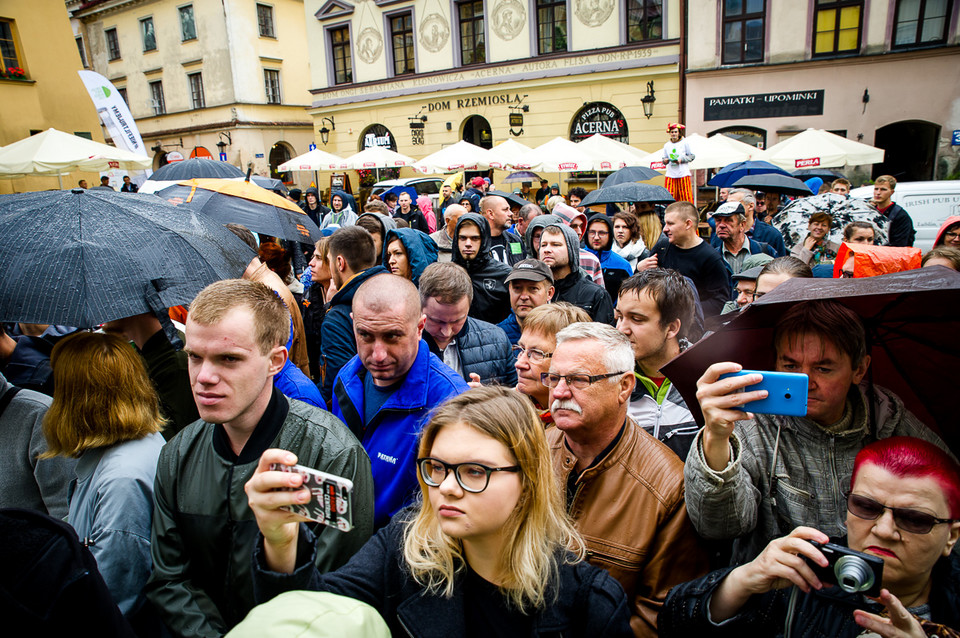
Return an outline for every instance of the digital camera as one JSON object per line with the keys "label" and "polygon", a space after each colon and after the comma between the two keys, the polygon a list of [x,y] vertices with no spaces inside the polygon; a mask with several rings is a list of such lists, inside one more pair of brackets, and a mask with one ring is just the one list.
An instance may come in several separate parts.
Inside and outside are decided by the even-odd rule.
{"label": "digital camera", "polygon": [[838,585],[842,589],[850,593],[862,593],[873,598],[880,595],[884,562],[879,557],[863,553],[832,543],[821,544],[814,541],[809,541],[830,561],[826,567],[822,567],[807,559],[808,563],[822,583]]}

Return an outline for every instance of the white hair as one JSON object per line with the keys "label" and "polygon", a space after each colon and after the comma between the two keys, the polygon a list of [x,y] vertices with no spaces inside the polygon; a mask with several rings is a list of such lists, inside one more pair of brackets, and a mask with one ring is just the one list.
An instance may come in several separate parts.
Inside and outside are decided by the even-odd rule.
{"label": "white hair", "polygon": [[755,194],[752,190],[744,188],[737,188],[731,189],[728,193],[728,201],[731,194],[740,194],[742,197],[741,201],[745,203],[749,203],[755,206],[757,201]]}
{"label": "white hair", "polygon": [[[625,371],[632,371],[634,367],[634,355],[631,343],[628,338],[610,325],[597,322],[578,322],[570,325],[559,331],[556,336],[556,342],[558,347],[563,343],[571,341],[589,340],[598,342],[604,346],[601,360],[606,372]],[[611,377],[612,381],[616,381],[617,377]]]}

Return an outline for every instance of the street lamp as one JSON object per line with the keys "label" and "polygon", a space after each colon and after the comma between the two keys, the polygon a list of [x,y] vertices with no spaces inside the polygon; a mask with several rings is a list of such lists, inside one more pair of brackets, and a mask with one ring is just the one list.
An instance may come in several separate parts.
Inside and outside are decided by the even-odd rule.
{"label": "street lamp", "polygon": [[656,102],[654,87],[654,81],[650,80],[647,84],[647,93],[641,100],[644,113],[647,119],[651,119],[653,112],[653,107],[655,100]]}
{"label": "street lamp", "polygon": [[[322,126],[319,130],[322,142],[325,146],[328,143],[331,130],[335,130],[335,123],[333,118],[325,118],[327,117],[321,119]],[[330,122],[331,127],[329,130],[323,122]]]}

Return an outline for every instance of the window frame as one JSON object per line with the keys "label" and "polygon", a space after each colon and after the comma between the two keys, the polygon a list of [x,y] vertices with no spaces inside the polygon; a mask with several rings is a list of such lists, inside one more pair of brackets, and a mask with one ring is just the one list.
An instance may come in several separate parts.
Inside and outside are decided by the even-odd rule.
{"label": "window frame", "polygon": [[129,109],[129,102],[127,96],[127,86],[122,86],[120,87],[116,87],[118,93],[121,97],[123,101]]}
{"label": "window frame", "polygon": [[[664,0],[625,0],[624,4],[625,10],[624,16],[625,42],[631,44],[662,41],[664,38]],[[631,4],[634,2],[640,2],[643,6],[644,19],[639,23],[643,25],[647,23],[646,16],[646,6],[648,2],[655,2],[659,3],[660,17],[660,33],[659,37],[651,37],[639,39],[631,39],[630,33],[631,29],[630,14],[631,16]],[[642,30],[646,31],[649,30],[649,24]]]}
{"label": "window frame", "polygon": [[927,0],[919,0],[920,6],[918,13],[917,25],[914,39],[911,43],[897,44],[898,27],[900,23],[900,10],[904,0],[897,0],[894,7],[893,28],[891,36],[891,49],[900,50],[945,45],[949,35],[951,19],[953,12],[953,0],[946,0],[946,8],[943,28],[939,39],[925,42],[920,41],[924,26]]}
{"label": "window frame", "polygon": [[[274,68],[263,68],[263,74],[265,93],[266,104],[273,105],[279,105],[283,103],[282,83],[280,69]],[[272,99],[271,89],[271,76],[275,76],[275,99]]]}
{"label": "window frame", "polygon": [[[203,84],[202,71],[187,73],[188,85],[190,93],[192,109],[201,109],[206,107],[204,89]],[[194,85],[194,79],[198,80],[198,87]]]}
{"label": "window frame", "polygon": [[[864,0],[815,0],[813,7],[813,26],[811,46],[811,54],[813,58],[823,58],[849,56],[858,54],[863,42]],[[858,7],[857,42],[855,48],[838,51],[840,34],[839,21],[842,10],[851,7]],[[833,45],[831,50],[826,52],[817,52],[817,27],[820,11],[837,10],[833,33]]]}
{"label": "window frame", "polygon": [[[342,23],[337,25],[332,25],[325,30],[330,53],[329,62],[330,77],[333,81],[334,86],[346,85],[354,83],[354,74],[352,50],[352,38],[351,27],[349,23]],[[341,57],[345,62],[342,80],[337,71],[338,61],[337,54],[340,49],[346,53]],[[334,40],[336,33],[346,32],[346,40],[338,43]]]}
{"label": "window frame", "polygon": [[[143,49],[142,50],[143,53],[151,53],[158,50],[156,28],[153,20],[153,16],[151,15],[139,19],[139,27]],[[145,25],[149,23],[153,32],[153,48],[149,49],[147,47],[145,28]]]}
{"label": "window frame", "polygon": [[[274,6],[270,4],[260,2],[256,2],[256,9],[259,38],[260,37],[273,39],[277,39],[276,31],[276,24],[274,10]],[[264,21],[261,18],[261,9],[265,9],[268,10],[269,20],[269,25],[265,25]],[[269,33],[264,33],[264,27],[269,26]]]}
{"label": "window frame", "polygon": [[[196,22],[196,15],[194,9],[194,5],[191,3],[183,5],[177,7],[179,24],[180,24],[180,28],[181,42],[190,42],[198,39],[198,32]],[[188,38],[184,38],[183,19],[183,13],[185,9],[190,9],[190,14],[192,18],[193,30],[193,36]]]}
{"label": "window frame", "polygon": [[82,65],[84,69],[89,69],[90,67],[88,62],[88,58],[86,53],[85,46],[84,38],[82,34],[77,34],[75,38],[80,56]]}
{"label": "window frame", "polygon": [[[720,33],[721,65],[734,65],[762,63],[765,57],[766,49],[766,18],[767,0],[761,0],[763,6],[759,12],[747,13],[747,0],[742,0],[742,11],[736,16],[728,17],[726,7],[728,0],[724,0],[721,4],[721,28]],[[746,48],[747,44],[746,31],[746,22],[757,19],[761,21],[760,55],[758,59],[746,60]],[[739,60],[727,60],[726,55],[726,34],[727,24],[741,22]]]}
{"label": "window frame", "polygon": [[18,42],[18,33],[16,27],[16,21],[12,19],[2,18],[0,23],[9,25],[9,40],[3,37],[3,40],[8,41],[14,57],[12,65],[8,63],[8,56],[4,55],[0,48],[0,71],[4,71],[8,68],[17,68],[24,69],[24,61],[22,52]]}
{"label": "window frame", "polygon": [[[455,2],[456,16],[456,21],[459,49],[459,60],[460,66],[476,66],[488,63],[487,47],[488,41],[486,27],[487,29],[483,0],[463,0]],[[464,61],[464,55],[465,51],[464,47],[463,26],[466,21],[473,24],[480,23],[479,35],[483,37],[483,59],[469,62]],[[462,16],[462,10],[467,5],[476,5],[480,4],[480,12],[469,18],[465,19]],[[475,28],[471,37],[474,41],[473,54],[477,52],[476,40],[478,33]]]}
{"label": "window frame", "polygon": [[[567,11],[569,3],[562,0],[535,0],[533,4],[533,10],[535,18],[535,30],[533,37],[538,55],[544,55],[569,51],[569,12]],[[541,9],[552,13],[551,22],[554,30],[549,39],[552,43],[556,41],[556,25],[562,24],[564,28],[564,45],[562,49],[554,46],[549,50],[545,50],[543,46],[545,39],[541,34]],[[556,8],[564,8],[564,15],[562,21],[556,18]]]}
{"label": "window frame", "polygon": [[110,62],[122,59],[117,29],[114,25],[114,27],[105,28],[103,32],[105,40],[105,48],[107,52],[108,62]]}
{"label": "window frame", "polygon": [[[409,10],[385,14],[384,17],[387,22],[387,32],[389,35],[390,43],[389,50],[390,54],[391,76],[396,77],[415,74],[417,67],[415,27],[412,8]],[[408,59],[406,55],[406,41],[404,44],[404,61],[409,63],[409,70],[398,72],[397,67],[397,51],[395,39],[398,35],[403,36],[408,35],[412,55]],[[405,30],[398,32],[394,30],[394,20],[408,18],[409,20],[409,30]]]}
{"label": "window frame", "polygon": [[154,111],[153,115],[156,116],[163,115],[167,113],[165,102],[165,98],[162,83],[162,79],[148,81],[148,86],[150,90],[151,99],[156,101],[157,105],[153,106]]}

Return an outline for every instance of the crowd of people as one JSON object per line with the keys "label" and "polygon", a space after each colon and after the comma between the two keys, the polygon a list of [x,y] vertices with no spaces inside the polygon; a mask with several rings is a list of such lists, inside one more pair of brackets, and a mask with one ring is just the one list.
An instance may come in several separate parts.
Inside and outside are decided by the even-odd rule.
{"label": "crowd of people", "polygon": [[[407,193],[364,201],[334,189],[326,207],[316,187],[290,193],[325,236],[309,247],[258,236],[234,223],[227,227],[257,252],[241,278],[211,283],[185,308],[109,320],[98,331],[7,323],[0,334],[0,508],[23,508],[68,521],[74,533],[0,510],[0,530],[7,553],[39,564],[18,570],[10,596],[23,601],[37,591],[59,591],[47,605],[6,605],[41,630],[76,628],[74,592],[62,581],[88,550],[95,561],[100,598],[83,603],[104,634],[152,636],[271,635],[256,607],[287,615],[280,603],[293,592],[318,591],[300,625],[308,629],[324,607],[374,610],[366,635],[454,636],[587,635],[593,636],[786,635],[960,636],[960,465],[936,431],[912,414],[896,394],[874,383],[864,320],[838,300],[796,302],[770,328],[776,371],[808,375],[807,414],[799,417],[745,413],[742,405],[765,396],[758,373],[728,378],[743,367],[734,360],[702,369],[692,407],[663,371],[669,363],[789,278],[875,276],[877,263],[960,269],[960,217],[947,218],[928,254],[919,255],[909,214],[889,200],[897,181],[878,177],[872,201],[887,223],[851,222],[839,243],[827,239],[834,219],[826,212],[811,215],[806,235],[792,245],[768,222],[781,198],[727,188],[706,212],[685,199],[692,156],[678,124],[664,152],[677,201],[662,208],[647,201],[596,211],[582,205],[586,190],[527,184],[515,194],[493,190],[489,178],[472,178],[461,193],[445,184],[438,204]],[[300,474],[277,469],[298,464],[350,480],[351,529],[343,532],[292,512],[311,498]],[[872,598],[825,583],[826,542],[883,559],[882,589]],[[40,551],[39,536],[59,537],[61,551]],[[168,337],[170,320],[180,323],[182,348]],[[847,198],[851,183],[838,178],[830,191]],[[324,635],[349,635],[329,625]]]}

